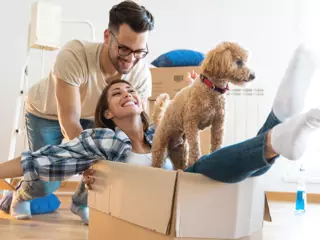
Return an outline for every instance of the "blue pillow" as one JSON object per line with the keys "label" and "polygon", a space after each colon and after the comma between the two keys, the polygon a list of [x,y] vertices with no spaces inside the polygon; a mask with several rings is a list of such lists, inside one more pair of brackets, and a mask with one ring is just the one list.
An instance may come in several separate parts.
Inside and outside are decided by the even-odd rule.
{"label": "blue pillow", "polygon": [[173,50],[163,54],[154,60],[150,63],[156,67],[178,67],[195,66],[199,66],[204,59],[205,57],[206,56],[202,53],[197,51],[184,49],[176,49],[178,50]]}
{"label": "blue pillow", "polygon": [[40,214],[44,214],[48,213],[53,212],[58,209],[61,203],[57,196],[53,194],[52,194],[45,197],[39,198],[34,199],[30,201],[31,213],[33,215]]}

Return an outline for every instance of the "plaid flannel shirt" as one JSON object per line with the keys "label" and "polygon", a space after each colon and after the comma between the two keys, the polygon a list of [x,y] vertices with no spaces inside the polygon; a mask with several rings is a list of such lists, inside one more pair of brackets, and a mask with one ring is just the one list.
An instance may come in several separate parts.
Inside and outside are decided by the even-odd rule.
{"label": "plaid flannel shirt", "polygon": [[[47,145],[35,152],[27,151],[22,153],[22,162],[21,162],[24,174],[24,180],[29,181],[41,179],[47,181],[60,181],[69,178],[86,170],[95,162],[102,159],[120,162],[124,162],[128,152],[132,150],[131,142],[127,135],[120,129],[116,127],[115,131],[105,128],[92,129],[84,130],[79,137],[60,145]],[[153,124],[145,134],[145,141],[151,146],[155,129]]]}

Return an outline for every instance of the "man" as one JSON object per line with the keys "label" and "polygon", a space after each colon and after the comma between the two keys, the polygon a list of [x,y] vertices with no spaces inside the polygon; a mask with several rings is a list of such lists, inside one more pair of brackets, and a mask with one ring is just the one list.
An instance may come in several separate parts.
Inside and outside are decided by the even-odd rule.
{"label": "man", "polygon": [[[147,66],[142,60],[148,53],[147,41],[149,32],[154,28],[154,19],[151,13],[143,7],[131,1],[124,1],[113,7],[109,13],[109,27],[104,31],[104,43],[95,43],[73,40],[65,45],[57,56],[53,70],[48,77],[32,87],[28,94],[26,102],[26,117],[27,132],[30,149],[34,151],[46,145],[59,145],[64,138],[70,140],[76,137],[85,129],[93,127],[93,117],[97,101],[104,87],[113,79],[120,78],[130,81],[139,92],[146,105],[147,99],[151,94],[151,75]],[[36,198],[45,196],[55,191],[59,186],[61,182],[44,182],[40,181],[28,182],[22,181],[20,188],[14,194],[11,206],[11,215],[19,219],[31,219],[30,203],[22,200],[24,194]],[[80,216],[84,223],[88,224],[87,192],[82,182],[72,198],[71,212]]]}

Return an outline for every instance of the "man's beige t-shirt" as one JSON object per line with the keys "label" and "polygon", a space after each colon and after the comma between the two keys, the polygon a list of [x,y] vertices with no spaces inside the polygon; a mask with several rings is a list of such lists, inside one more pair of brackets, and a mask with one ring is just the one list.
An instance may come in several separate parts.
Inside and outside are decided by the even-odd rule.
{"label": "man's beige t-shirt", "polygon": [[[72,40],[63,47],[57,56],[53,70],[49,74],[49,76],[31,87],[26,98],[26,111],[39,117],[49,119],[58,120],[57,107],[55,95],[56,82],[58,78],[74,86],[79,87],[81,103],[81,119],[93,119],[97,102],[103,90],[107,85],[104,79],[99,60],[100,54],[104,43],[95,43],[76,40]],[[128,74],[122,74],[121,78],[131,83],[138,92],[143,100],[147,100],[151,95],[151,73],[146,63],[141,59]]]}

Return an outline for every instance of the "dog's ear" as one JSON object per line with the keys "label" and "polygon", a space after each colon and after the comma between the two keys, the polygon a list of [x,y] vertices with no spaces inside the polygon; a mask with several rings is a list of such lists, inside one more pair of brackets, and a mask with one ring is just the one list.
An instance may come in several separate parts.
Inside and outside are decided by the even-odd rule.
{"label": "dog's ear", "polygon": [[213,76],[217,78],[222,78],[226,76],[232,66],[232,55],[231,51],[227,48],[223,48],[225,49],[215,49],[209,52],[204,60],[201,65],[201,69],[203,73],[209,75],[209,76]]}

